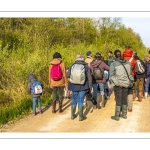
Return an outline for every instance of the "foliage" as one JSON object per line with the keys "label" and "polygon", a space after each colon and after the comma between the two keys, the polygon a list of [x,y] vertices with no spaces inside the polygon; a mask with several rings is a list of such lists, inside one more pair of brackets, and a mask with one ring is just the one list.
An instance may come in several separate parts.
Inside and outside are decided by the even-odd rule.
{"label": "foliage", "polygon": [[141,39],[139,34],[135,33],[132,28],[126,28],[121,22],[121,18],[0,18],[0,33],[1,31],[0,40],[0,89],[4,94],[0,94],[1,101],[8,100],[14,101],[9,105],[4,106],[0,105],[2,108],[0,111],[0,124],[5,123],[10,120],[17,117],[22,114],[27,114],[31,109],[32,103],[31,99],[31,95],[27,92],[28,78],[28,74],[32,73],[43,83],[44,87],[44,91],[42,97],[42,104],[47,105],[51,100],[51,90],[48,83],[48,72],[49,64],[55,51],[60,52],[62,56],[67,68],[75,61],[75,58],[78,53],[83,54],[86,58],[86,51],[90,50],[94,53],[99,52],[106,58],[108,50],[112,50],[119,49],[122,51],[127,47],[131,47],[134,51],[138,52],[139,56],[143,59],[144,52],[147,52],[145,47]]}

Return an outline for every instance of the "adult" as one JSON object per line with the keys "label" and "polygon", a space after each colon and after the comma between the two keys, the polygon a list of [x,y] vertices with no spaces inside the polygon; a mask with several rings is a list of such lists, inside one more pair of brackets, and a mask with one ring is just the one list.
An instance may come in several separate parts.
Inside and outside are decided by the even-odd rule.
{"label": "adult", "polygon": [[[136,59],[136,63],[137,61],[141,63],[141,64],[144,69],[143,73],[139,73],[139,70],[138,72],[136,68],[138,67],[135,67],[135,90],[136,88],[138,92],[138,101],[141,102],[143,97],[144,87],[144,81],[146,77],[146,70],[147,66],[146,65],[137,55],[137,52],[136,55],[133,57]],[[135,99],[136,93],[136,92],[134,89],[133,94],[133,99]]]}
{"label": "adult", "polygon": [[[92,74],[92,78],[93,94],[93,100],[95,101],[94,105],[95,104],[94,108],[97,108],[97,101],[96,103],[97,97],[97,91],[98,87],[99,87],[101,95],[101,107],[105,107],[105,103],[104,90],[104,84],[106,81],[106,77],[104,75],[104,70],[105,70],[109,71],[109,67],[105,62],[101,60],[101,56],[99,52],[98,52],[94,55],[94,59],[90,64],[90,69]],[[103,76],[102,77],[101,79],[96,78],[94,74],[96,73],[94,73],[95,67],[97,70],[97,68],[101,71]],[[98,74],[97,76],[99,76]]]}
{"label": "adult", "polygon": [[[115,110],[115,115],[110,117],[112,118],[111,119],[119,121],[119,117],[121,108],[122,106],[122,116],[125,120],[127,117],[127,102],[128,90],[130,85],[131,79],[132,81],[134,80],[132,76],[131,66],[129,62],[125,59],[123,57],[120,50],[116,50],[115,49],[114,54],[116,58],[115,61],[111,63],[110,68],[110,81],[112,86],[114,86],[114,91],[116,103]],[[130,77],[130,81],[129,79]]]}
{"label": "adult", "polygon": [[87,57],[86,57],[85,61],[88,65],[90,68],[90,64],[93,60],[92,56],[92,52],[91,51],[87,51],[86,54]]}
{"label": "adult", "polygon": [[[49,84],[51,89],[52,87],[52,113],[56,113],[56,102],[57,94],[58,92],[59,102],[59,111],[60,113],[63,112],[62,107],[63,101],[63,97],[64,87],[66,87],[67,89],[68,85],[68,81],[66,77],[66,71],[65,67],[66,68],[64,63],[62,61],[62,57],[60,53],[56,52],[53,55],[53,59],[50,63],[49,68]],[[51,73],[53,65],[54,66],[55,66],[58,65],[60,66],[60,72],[62,75],[61,79],[58,80],[54,79],[52,73]],[[58,75],[58,72],[55,74]]]}
{"label": "adult", "polygon": [[115,59],[113,55],[113,53],[114,52],[110,51],[108,52],[108,56],[106,60],[107,65],[109,65],[110,67],[110,65],[114,60]]}
{"label": "adult", "polygon": [[86,119],[86,118],[83,114],[84,105],[83,104],[85,95],[87,91],[91,91],[92,89],[92,80],[90,70],[87,64],[84,60],[84,59],[83,55],[79,54],[76,57],[75,63],[74,63],[70,66],[68,72],[68,76],[66,77],[70,78],[68,88],[68,90],[72,91],[72,96],[71,113],[71,118],[72,120],[77,117],[75,113],[76,111],[76,107],[78,103],[79,122],[80,121],[82,121]]}
{"label": "adult", "polygon": [[[130,62],[132,71],[132,75],[134,78],[135,74],[135,68],[136,60],[133,56],[133,52],[130,48],[126,48],[123,53],[123,57]],[[128,111],[131,112],[132,112],[133,100],[133,89],[131,88],[129,88],[128,95],[127,104],[128,102]]]}

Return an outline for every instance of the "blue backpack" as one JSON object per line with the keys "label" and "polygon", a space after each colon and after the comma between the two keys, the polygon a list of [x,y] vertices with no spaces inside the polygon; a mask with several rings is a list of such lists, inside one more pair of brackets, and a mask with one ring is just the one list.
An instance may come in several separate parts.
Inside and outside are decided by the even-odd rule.
{"label": "blue backpack", "polygon": [[38,94],[42,94],[42,84],[38,81],[34,81],[36,82],[32,82],[32,88],[33,94],[36,94],[34,95]]}

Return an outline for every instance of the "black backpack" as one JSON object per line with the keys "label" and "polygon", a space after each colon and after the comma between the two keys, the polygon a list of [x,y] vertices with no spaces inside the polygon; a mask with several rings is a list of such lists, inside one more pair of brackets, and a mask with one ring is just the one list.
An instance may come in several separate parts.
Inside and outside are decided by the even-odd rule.
{"label": "black backpack", "polygon": [[144,64],[141,60],[136,60],[135,71],[135,73],[139,75],[142,74],[146,72],[146,68]]}
{"label": "black backpack", "polygon": [[99,66],[95,67],[93,69],[93,75],[95,80],[102,80],[103,78],[103,72],[99,67]]}

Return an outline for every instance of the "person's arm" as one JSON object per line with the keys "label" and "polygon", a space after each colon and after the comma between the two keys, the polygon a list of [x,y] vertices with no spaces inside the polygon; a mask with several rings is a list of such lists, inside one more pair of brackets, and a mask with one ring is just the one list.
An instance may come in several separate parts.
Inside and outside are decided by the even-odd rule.
{"label": "person's arm", "polygon": [[31,83],[28,84],[28,90],[27,88],[29,94],[30,92],[31,94]]}
{"label": "person's arm", "polygon": [[87,65],[87,76],[89,84],[90,90],[92,90],[92,80],[91,71],[89,67]]}

